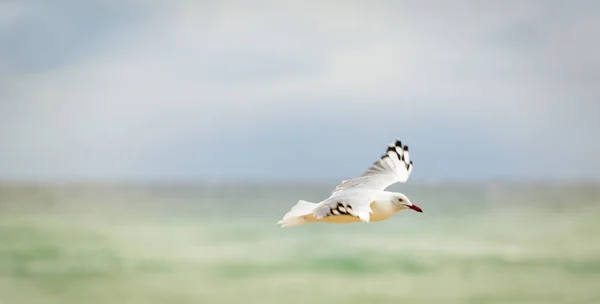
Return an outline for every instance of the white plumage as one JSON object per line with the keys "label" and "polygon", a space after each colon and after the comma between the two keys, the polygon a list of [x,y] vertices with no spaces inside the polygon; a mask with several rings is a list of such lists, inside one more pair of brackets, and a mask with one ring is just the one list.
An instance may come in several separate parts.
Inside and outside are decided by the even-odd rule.
{"label": "white plumage", "polygon": [[410,159],[408,146],[403,146],[399,139],[394,144],[390,144],[385,154],[361,175],[341,182],[333,191],[330,197],[318,203],[313,203],[301,200],[277,223],[284,227],[295,226],[313,222],[337,223],[370,222],[385,220],[399,210],[411,209],[419,212],[423,212],[419,207],[411,203],[409,199],[402,193],[385,191],[386,188],[395,183],[403,183],[407,181],[413,168],[413,163]]}

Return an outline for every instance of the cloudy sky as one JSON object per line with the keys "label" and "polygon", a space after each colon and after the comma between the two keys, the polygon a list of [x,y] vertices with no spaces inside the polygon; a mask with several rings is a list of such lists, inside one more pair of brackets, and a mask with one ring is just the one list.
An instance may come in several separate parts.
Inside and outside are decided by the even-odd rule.
{"label": "cloudy sky", "polygon": [[276,180],[337,179],[359,174],[384,152],[387,144],[399,137],[410,146],[415,166],[412,178],[420,180],[517,178],[522,179],[600,179],[600,170],[600,18],[600,1],[247,1],[100,1],[0,0],[0,179],[141,179]]}

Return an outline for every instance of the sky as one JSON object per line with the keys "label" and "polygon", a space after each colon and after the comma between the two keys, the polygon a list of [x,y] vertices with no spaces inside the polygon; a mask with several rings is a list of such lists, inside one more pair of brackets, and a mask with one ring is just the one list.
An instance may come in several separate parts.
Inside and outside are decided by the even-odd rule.
{"label": "sky", "polygon": [[0,180],[322,180],[343,179],[360,174],[384,153],[387,145],[398,138],[410,147],[414,168],[411,178],[424,181],[514,179],[549,180],[600,179],[600,121],[600,2],[594,1],[271,1],[150,1],[0,0]]}

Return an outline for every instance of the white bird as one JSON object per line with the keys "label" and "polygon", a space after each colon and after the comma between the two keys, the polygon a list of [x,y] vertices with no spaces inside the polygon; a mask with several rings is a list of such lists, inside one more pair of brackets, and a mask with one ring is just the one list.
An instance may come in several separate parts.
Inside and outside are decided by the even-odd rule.
{"label": "white bird", "polygon": [[367,170],[361,175],[341,182],[333,191],[330,197],[318,203],[314,203],[301,200],[277,223],[284,227],[288,227],[317,222],[332,223],[375,222],[387,219],[399,210],[410,209],[418,212],[422,212],[421,208],[414,204],[402,193],[385,191],[386,188],[395,183],[403,183],[407,181],[414,165],[409,156],[408,146],[403,146],[398,138],[394,144],[390,144],[385,154]]}

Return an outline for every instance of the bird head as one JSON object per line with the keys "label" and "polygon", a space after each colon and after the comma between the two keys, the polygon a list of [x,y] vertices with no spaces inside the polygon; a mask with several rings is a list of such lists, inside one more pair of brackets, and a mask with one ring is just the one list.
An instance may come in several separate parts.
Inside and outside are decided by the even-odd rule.
{"label": "bird head", "polygon": [[394,197],[393,197],[392,201],[398,208],[403,209],[409,209],[422,213],[422,209],[418,206],[412,203],[404,194],[400,193],[394,193]]}

